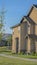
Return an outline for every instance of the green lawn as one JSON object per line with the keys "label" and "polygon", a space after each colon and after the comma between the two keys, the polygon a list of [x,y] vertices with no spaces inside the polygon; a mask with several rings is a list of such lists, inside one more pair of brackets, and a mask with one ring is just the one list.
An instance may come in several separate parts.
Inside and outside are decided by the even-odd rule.
{"label": "green lawn", "polygon": [[[12,54],[12,56],[18,56],[16,57],[26,58],[37,59],[37,56],[29,55],[24,55]],[[10,53],[10,55],[11,55],[11,54]]]}
{"label": "green lawn", "polygon": [[2,46],[4,47],[0,47],[0,52],[3,52],[10,51],[10,49],[9,51],[7,46]]}
{"label": "green lawn", "polygon": [[0,53],[8,55],[15,56],[23,58],[28,58],[37,59],[37,58],[36,54],[35,56],[31,55],[27,55],[26,54],[24,55],[23,55],[19,54],[21,55],[17,54],[12,54],[12,52],[10,51],[6,51],[4,52],[0,52]]}
{"label": "green lawn", "polygon": [[23,55],[19,54],[21,55],[17,54],[12,54],[12,52],[10,51],[6,51],[4,52],[0,52],[0,54],[4,54],[14,56],[24,58],[28,58],[37,59],[37,58],[36,54],[35,56],[31,55],[27,55],[26,54],[24,55]]}
{"label": "green lawn", "polygon": [[37,62],[26,61],[15,59],[4,57],[1,56],[0,59],[0,65],[37,65]]}
{"label": "green lawn", "polygon": [[37,55],[33,56],[34,55],[28,55],[24,54],[26,55],[18,54],[12,54],[12,51],[6,49],[8,48],[4,47],[0,47],[0,53],[3,53],[9,55],[15,56],[23,58],[28,58],[37,59]]}

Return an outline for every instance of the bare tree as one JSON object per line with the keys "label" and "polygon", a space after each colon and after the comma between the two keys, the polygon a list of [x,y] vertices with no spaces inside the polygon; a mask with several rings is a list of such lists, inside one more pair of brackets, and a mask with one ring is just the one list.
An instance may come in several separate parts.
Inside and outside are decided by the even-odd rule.
{"label": "bare tree", "polygon": [[0,13],[0,40],[1,42],[4,30],[4,25],[5,15],[5,11],[3,7]]}

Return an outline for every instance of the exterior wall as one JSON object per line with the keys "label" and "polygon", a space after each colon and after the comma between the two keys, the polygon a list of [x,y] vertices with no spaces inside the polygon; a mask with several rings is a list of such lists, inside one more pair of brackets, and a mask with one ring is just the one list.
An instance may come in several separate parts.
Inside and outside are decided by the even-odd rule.
{"label": "exterior wall", "polygon": [[[29,23],[28,24],[28,34],[35,34],[35,24]],[[27,22],[29,22],[28,20]]]}
{"label": "exterior wall", "polygon": [[30,49],[30,44],[31,42],[29,36],[28,38],[27,49],[27,53],[30,53],[31,47]]}
{"label": "exterior wall", "polygon": [[[12,36],[12,52],[15,53],[16,53],[16,40],[15,40],[18,36],[19,40],[19,45],[18,52],[27,50],[28,53],[32,52],[31,51],[31,44],[33,45],[35,45],[31,43],[34,43],[34,41],[36,45],[34,46],[36,47],[32,46],[35,48],[36,48],[36,53],[37,51],[37,41],[36,41],[31,38],[28,37],[28,34],[33,34],[37,35],[37,24],[36,26],[37,22],[37,9],[35,8],[33,8],[33,9],[29,16],[35,23],[36,24],[32,24],[32,22],[30,25],[25,18],[24,20],[23,20],[20,26],[18,26],[12,29],[14,30]],[[17,28],[20,27],[20,30]],[[29,27],[28,29],[28,24],[29,26]],[[26,38],[27,35],[28,38]],[[32,41],[30,40],[32,39]],[[34,50],[35,50],[35,49],[34,48]]]}
{"label": "exterior wall", "polygon": [[34,7],[32,11],[29,16],[37,25],[37,8]]}
{"label": "exterior wall", "polygon": [[31,25],[31,30],[34,29],[35,29],[34,32],[35,30],[35,35],[37,35],[37,24],[36,26],[37,22],[37,8],[33,8],[33,9],[29,16],[35,23],[34,27],[32,28],[33,25]]}
{"label": "exterior wall", "polygon": [[[31,25],[31,31],[32,33],[32,28],[33,30],[33,32],[36,36],[37,34],[37,8],[33,8],[33,9],[29,16],[35,23],[34,27],[33,25]],[[35,49],[36,47],[35,51],[37,52],[37,42],[35,38]],[[33,28],[32,27],[33,26]]]}
{"label": "exterior wall", "polygon": [[37,41],[35,41],[36,51],[37,54]]}
{"label": "exterior wall", "polygon": [[37,25],[35,25],[35,35],[37,35]]}
{"label": "exterior wall", "polygon": [[35,40],[34,38],[31,38],[31,52],[36,52]]}
{"label": "exterior wall", "polygon": [[25,22],[24,21],[21,25],[21,51],[24,51],[24,53],[26,49],[27,51],[27,41],[26,36],[28,32],[27,27],[27,23]]}
{"label": "exterior wall", "polygon": [[16,40],[15,40],[18,36],[19,40],[19,46],[18,50],[20,53],[20,30],[17,28],[20,26],[13,28],[14,32],[13,30],[12,41],[12,52],[15,53],[16,53]]}
{"label": "exterior wall", "polygon": [[30,24],[28,24],[28,34],[30,34]]}
{"label": "exterior wall", "polygon": [[35,26],[36,25],[32,24],[30,26],[30,34],[35,34]]}

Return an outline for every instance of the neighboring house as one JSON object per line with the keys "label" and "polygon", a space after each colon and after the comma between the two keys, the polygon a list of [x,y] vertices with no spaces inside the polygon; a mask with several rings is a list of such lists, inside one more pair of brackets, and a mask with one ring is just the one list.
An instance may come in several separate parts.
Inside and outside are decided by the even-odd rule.
{"label": "neighboring house", "polygon": [[36,52],[37,54],[37,5],[33,5],[30,10],[28,14],[26,15],[28,16],[24,16],[18,25],[16,25],[12,27],[13,31],[12,36],[12,52],[15,53],[21,53],[19,52],[29,53]]}
{"label": "neighboring house", "polygon": [[0,47],[6,46],[10,49],[12,49],[12,43],[8,41],[8,38],[13,35],[9,34],[3,34],[3,35],[2,39],[0,43]]}

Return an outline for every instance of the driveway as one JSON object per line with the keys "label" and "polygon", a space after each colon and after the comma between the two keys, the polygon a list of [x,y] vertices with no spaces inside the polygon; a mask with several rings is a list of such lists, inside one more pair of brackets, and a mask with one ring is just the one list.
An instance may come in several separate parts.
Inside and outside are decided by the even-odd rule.
{"label": "driveway", "polygon": [[37,59],[34,59],[22,58],[14,56],[10,55],[12,56],[4,54],[0,54],[0,56],[11,58],[22,60],[30,61],[37,62]]}

